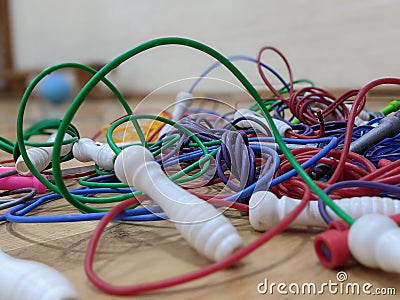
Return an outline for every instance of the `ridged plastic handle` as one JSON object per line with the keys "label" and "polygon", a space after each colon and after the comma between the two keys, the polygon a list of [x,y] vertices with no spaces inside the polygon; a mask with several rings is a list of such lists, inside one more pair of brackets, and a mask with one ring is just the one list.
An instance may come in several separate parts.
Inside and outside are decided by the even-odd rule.
{"label": "ridged plastic handle", "polygon": [[352,142],[350,146],[350,151],[361,154],[368,150],[370,148],[386,138],[393,137],[400,133],[400,117],[394,115],[390,115],[381,119],[381,120],[377,126],[366,133],[359,138]]}
{"label": "ridged plastic handle", "polygon": [[242,240],[235,228],[225,216],[218,210],[211,205],[186,191],[171,181],[165,174],[158,163],[154,161],[153,156],[150,151],[141,146],[131,146],[131,147],[123,149],[116,159],[114,168],[117,176],[121,181],[136,189],[145,193],[157,203],[174,223],[176,227],[191,246],[204,256],[213,261],[218,261],[226,257],[232,253],[242,245]]}
{"label": "ridged plastic handle", "polygon": [[[356,116],[355,121],[355,125],[360,126],[365,125],[371,120],[371,116],[369,112],[364,109],[362,110],[361,110],[359,114]],[[345,104],[348,110],[350,111],[352,108],[352,104]]]}
{"label": "ridged plastic handle", "polygon": [[[171,116],[171,120],[175,122],[179,121],[182,118],[189,108],[192,102],[193,97],[191,93],[184,91],[180,91],[177,95],[175,99],[174,107]],[[172,125],[166,124],[161,130],[159,135],[162,136],[172,129]]]}
{"label": "ridged plastic handle", "polygon": [[[245,117],[249,116],[257,119],[261,122],[265,124],[269,129],[270,127],[264,116],[254,111],[246,109],[240,109],[235,112],[234,117],[236,119],[241,117]],[[242,120],[237,123],[238,126],[249,128],[254,128],[267,135],[269,135],[261,125],[251,120]],[[274,118],[273,120],[281,136],[283,137],[287,136],[287,131],[292,129],[290,125],[285,122],[282,121]]]}
{"label": "ridged plastic handle", "polygon": [[79,296],[72,284],[60,273],[54,269],[44,264],[38,262],[14,258],[4,253],[0,248],[0,299],[5,300],[80,300]]}
{"label": "ridged plastic handle", "polygon": [[[255,230],[261,231],[265,231],[280,221],[299,204],[300,200],[285,196],[279,199],[276,195],[271,192],[260,191],[253,194],[249,202],[249,217],[250,223]],[[386,197],[374,197],[364,196],[362,197],[345,198],[338,200],[334,200],[334,203],[343,209],[343,210],[354,218],[358,218],[366,214],[377,213],[387,215],[391,215],[400,213],[400,202]],[[302,226],[321,227],[326,227],[327,225],[320,215],[317,201],[310,201],[306,207],[301,213],[290,225],[290,227]],[[329,214],[334,221],[339,219],[335,213],[330,208],[326,208]]]}
{"label": "ridged plastic handle", "polygon": [[356,260],[367,267],[376,268],[380,268],[385,271],[400,273],[400,229],[396,222],[386,216],[378,214],[369,214],[361,217],[354,222],[350,229],[348,237],[348,244],[351,253]]}
{"label": "ridged plastic handle", "polygon": [[[39,172],[43,171],[48,166],[51,161],[53,151],[53,147],[36,147],[27,149],[27,154],[30,159],[32,163]],[[28,176],[32,175],[30,171],[26,165],[22,156],[19,156],[16,162],[16,168],[19,174],[24,176]],[[72,144],[61,145],[60,155],[63,156],[67,155],[72,149]],[[57,134],[56,132],[51,134],[47,142],[54,142]],[[64,140],[67,140],[73,138],[68,134],[64,134]]]}
{"label": "ridged plastic handle", "polygon": [[100,168],[107,170],[113,170],[114,164],[114,160],[116,155],[109,146],[108,144],[99,144],[90,139],[86,138],[81,138],[74,144],[72,150],[74,158],[82,162],[87,162],[92,161],[96,163]]}
{"label": "ridged plastic handle", "polygon": [[171,118],[173,121],[177,121],[181,119],[187,111],[191,105],[193,101],[192,99],[193,97],[191,93],[184,91],[182,91],[177,94],[176,98],[176,102],[173,110]]}

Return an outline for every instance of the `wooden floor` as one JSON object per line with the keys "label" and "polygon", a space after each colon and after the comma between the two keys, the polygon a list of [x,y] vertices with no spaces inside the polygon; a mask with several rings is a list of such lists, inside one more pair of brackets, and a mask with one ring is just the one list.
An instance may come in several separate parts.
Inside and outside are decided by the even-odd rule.
{"label": "wooden floor", "polygon": [[[257,290],[257,285],[267,279],[269,283],[314,283],[318,286],[329,281],[338,282],[336,278],[338,270],[334,271],[326,269],[319,264],[313,248],[313,239],[315,232],[296,230],[288,230],[270,241],[235,266],[200,280],[180,286],[133,297],[137,299],[157,299],[161,298],[180,299],[265,299],[272,298],[292,299],[293,295],[280,295],[275,289],[273,294],[260,295]],[[100,243],[96,257],[95,268],[102,278],[114,284],[121,285],[135,284],[158,280],[193,271],[206,266],[210,263],[202,258],[188,246],[171,223],[163,221],[140,223],[114,223],[109,226]],[[75,286],[82,299],[121,299],[104,294],[93,286],[86,277],[83,268],[83,261],[88,241],[97,222],[64,223],[62,224],[30,224],[4,223],[0,225],[1,247],[7,253],[15,257],[40,261],[53,267],[65,274]],[[74,121],[82,137],[90,137],[104,124],[123,114],[122,107],[115,100],[92,100],[85,102]],[[347,282],[363,284],[368,282],[374,286],[370,289],[395,287],[400,294],[400,283],[399,276],[365,268],[353,262],[342,269],[348,274]],[[0,103],[0,135],[15,141],[15,124],[18,101],[2,99]],[[247,244],[257,238],[260,234],[251,229],[247,218],[234,211],[228,211],[228,215]],[[130,101],[132,107],[139,106],[137,110],[156,113],[173,101],[172,97],[159,97],[155,99],[148,99],[139,105],[137,100]],[[77,212],[64,199],[36,210],[38,215]],[[32,123],[44,116],[44,105],[38,100],[32,100],[27,109],[26,124]],[[344,296],[330,293],[326,290],[320,297],[326,299],[337,299]],[[371,109],[383,107],[388,101],[383,104],[376,102],[369,103]],[[375,299],[395,299],[399,296],[376,296]],[[11,158],[3,154],[2,159]]]}

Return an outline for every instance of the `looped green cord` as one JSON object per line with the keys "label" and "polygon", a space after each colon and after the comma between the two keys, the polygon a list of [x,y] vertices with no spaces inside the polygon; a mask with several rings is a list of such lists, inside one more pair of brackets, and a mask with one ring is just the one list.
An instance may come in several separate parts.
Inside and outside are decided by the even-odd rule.
{"label": "looped green cord", "polygon": [[[200,177],[201,176],[209,169],[210,164],[210,160],[215,157],[219,149],[215,149],[202,157],[194,163],[185,168],[178,172],[170,176],[169,178],[176,183],[182,183],[190,181]],[[185,175],[186,175],[192,171],[197,168],[200,168],[200,171],[185,178],[180,178]]]}
{"label": "looped green cord", "polygon": [[112,150],[118,155],[122,150],[117,146],[112,137],[113,136],[113,132],[116,128],[122,124],[132,120],[145,119],[150,119],[162,122],[170,125],[176,128],[187,135],[195,141],[205,155],[209,153],[208,152],[202,141],[191,131],[185,127],[173,121],[163,117],[154,115],[144,114],[132,114],[119,119],[112,123],[107,130],[106,136],[107,142]]}
{"label": "looped green cord", "polygon": [[[24,115],[27,103],[34,89],[43,78],[53,72],[61,69],[70,68],[74,68],[83,70],[92,74],[96,74],[96,70],[87,66],[77,63],[70,62],[68,63],[64,63],[53,66],[46,69],[36,76],[28,86],[23,95],[18,112],[16,129],[17,137],[17,142],[13,152],[20,152],[28,168],[35,177],[48,188],[54,192],[60,194],[57,185],[50,182],[43,176],[40,173],[33,165],[26,152],[25,135],[23,128]],[[126,111],[130,113],[132,112],[128,104],[122,95],[110,81],[104,77],[99,80],[104,82],[109,89],[113,92]],[[118,197],[118,201],[122,201],[130,198],[134,194],[126,194]],[[89,207],[87,212],[102,212],[106,210],[93,209]],[[63,135],[68,131],[71,121],[69,121],[69,124],[63,128]],[[84,197],[76,197],[77,202],[79,198],[83,199]],[[55,149],[57,142],[55,142],[54,147]],[[61,162],[59,157],[58,164]],[[57,144],[61,146],[62,142]],[[110,201],[114,201],[114,199],[110,199]]]}
{"label": "looped green cord", "polygon": [[[143,193],[136,191],[131,193],[116,196],[101,198],[88,198],[84,196],[70,194],[74,200],[75,205],[71,203],[74,206],[84,212],[99,212],[108,211],[87,206],[83,203],[100,203],[102,204],[123,201],[132,197],[137,196]],[[70,67],[74,63],[68,63],[55,66],[45,70],[36,77],[28,88],[27,88],[21,101],[20,109],[17,120],[17,137],[19,137],[18,133],[23,124],[23,116],[27,101],[32,91],[41,79],[48,74],[59,68]],[[21,153],[28,167],[37,178],[49,188],[53,191],[60,194],[59,190],[57,185],[54,185],[46,179],[36,170],[27,156],[25,147],[28,143],[22,138],[22,142],[17,144],[18,145],[22,144],[23,149],[22,149]],[[182,176],[185,172],[189,172],[198,167],[198,164],[206,162],[210,158],[205,147],[201,145],[201,141],[190,131],[183,127],[180,128],[190,136],[194,136],[195,140],[206,153],[202,160],[184,169],[177,177]],[[49,121],[47,120],[42,123],[22,134],[24,137],[39,133],[44,134],[51,134],[47,129],[59,129],[60,120],[57,120],[57,126],[52,127],[44,123]],[[144,141],[144,136],[137,121],[137,118],[130,118],[139,134],[143,134],[141,140]],[[207,169],[207,164],[201,171],[196,174],[191,176],[188,180],[191,180],[200,176],[205,173]],[[127,112],[131,112],[130,108],[122,96],[118,97],[118,98],[122,103]],[[32,145],[39,146],[48,145],[44,143],[32,143]],[[172,122],[170,120],[159,117],[159,121]],[[108,174],[108,172],[103,172],[97,168],[97,174]],[[150,115],[145,115],[144,118],[156,119]],[[58,174],[57,174],[53,166],[53,172],[55,179]],[[55,152],[57,142],[51,144],[53,147]],[[119,183],[116,187],[125,187],[127,186]],[[111,138],[111,144],[118,148]],[[66,132],[71,133],[68,125]],[[54,154],[51,161],[54,162]],[[77,67],[82,67],[78,63]],[[111,187],[108,183],[106,187]],[[118,90],[116,94],[120,95]],[[67,142],[63,141],[61,142],[65,144]]]}
{"label": "looped green cord", "polygon": [[[129,115],[119,119],[111,124],[107,130],[106,137],[108,143],[111,149],[118,155],[122,151],[115,143],[112,137],[115,129],[122,124],[133,119],[137,121],[139,119],[150,119],[159,121],[170,125],[176,128],[190,137],[203,152],[204,156],[199,160],[178,172],[169,177],[170,179],[177,183],[181,183],[193,180],[201,176],[209,169],[210,163],[210,159],[216,155],[217,151],[213,151],[209,153],[205,145],[195,134],[185,127],[173,121],[160,116],[144,114],[140,114],[136,115]],[[194,174],[192,174],[186,178],[181,178],[200,166],[201,164],[205,164],[199,171]]]}
{"label": "looped green cord", "polygon": [[154,151],[152,151],[154,157],[156,157],[162,153],[162,152],[176,144],[180,137],[178,134],[174,134],[165,137],[159,141],[161,143],[156,143],[150,147],[150,149],[159,145],[160,145],[160,148],[158,150]]}
{"label": "looped green cord", "polygon": [[[24,131],[24,136],[25,140],[35,135],[50,135],[58,128],[61,121],[60,119],[46,119],[35,123],[35,124],[31,125],[28,129]],[[70,135],[78,134],[78,129],[72,124],[71,123],[67,130],[67,134],[69,130],[73,133]]]}
{"label": "looped green cord", "polygon": [[[58,131],[54,147],[52,160],[54,165],[53,169],[55,176],[54,178],[61,195],[73,205],[82,210],[85,211],[88,207],[74,199],[74,198],[69,192],[61,176],[60,153],[62,140],[68,125],[83,102],[88,94],[95,86],[100,81],[111,71],[132,57],[144,51],[158,46],[165,45],[174,44],[186,46],[197,49],[212,56],[224,65],[243,85],[257,102],[269,124],[276,141],[284,154],[293,167],[299,175],[321,200],[329,206],[338,216],[351,225],[355,221],[331,200],[329,196],[321,190],[300,165],[287,147],[280,135],[268,111],[264,105],[260,96],[256,90],[243,74],[225,57],[215,50],[199,42],[184,38],[176,37],[165,37],[156,39],[143,43],[115,58],[98,71],[86,84],[81,90],[66,113]],[[22,138],[22,123],[23,112],[18,114],[17,131],[17,137]],[[22,151],[23,155],[27,156],[26,151]],[[27,164],[30,169],[33,167]],[[22,105],[22,109],[26,108]],[[129,111],[128,114],[133,114]]]}
{"label": "looped green cord", "polygon": [[[23,134],[24,138],[24,142],[26,146],[39,147],[53,146],[55,144],[52,142],[32,142],[28,140],[33,136],[50,135],[55,132],[54,131],[58,129],[61,120],[57,119],[49,119],[43,120],[38,122],[34,124],[26,130],[25,130]],[[63,140],[63,145],[72,143],[79,139],[79,133],[77,128],[72,124],[70,124],[67,129],[67,133],[73,138],[67,140]],[[18,143],[16,143],[13,151],[14,161],[16,161],[20,154]],[[68,157],[68,155],[63,158],[62,162],[63,161],[73,158],[70,154]]]}
{"label": "looped green cord", "polygon": [[[37,142],[25,141],[25,145],[27,146],[36,147],[52,147],[54,144],[54,142]],[[79,137],[74,137],[69,139],[63,140],[62,145],[72,144],[78,140],[79,140]]]}
{"label": "looped green cord", "polygon": [[5,138],[0,136],[0,149],[10,154],[13,154],[15,145],[13,142]]}
{"label": "looped green cord", "polygon": [[[171,176],[170,179],[177,183],[187,182],[196,178],[202,175],[208,170],[210,157],[214,157],[218,151],[215,150],[209,154],[204,155],[201,159],[189,166]],[[131,198],[133,196],[138,196],[144,194],[139,191],[132,192],[134,193],[117,196],[98,198],[88,198],[84,196],[77,195],[73,195],[74,199],[82,204],[86,203],[97,204],[102,204],[121,201]],[[134,115],[130,116],[126,116],[112,123],[107,131],[106,137],[110,140],[112,140],[111,146],[112,144],[117,150],[119,148],[112,139],[113,130],[122,124],[134,118],[135,120],[142,119],[154,119],[162,122],[168,120],[158,116],[148,115]],[[79,183],[84,186],[102,188],[100,187],[115,188],[123,188],[127,186],[122,183],[110,183],[88,182],[87,179],[92,177],[93,175],[81,179]],[[201,144],[202,142],[191,131],[177,124],[175,125],[190,136],[194,136],[194,140]],[[204,163],[203,168],[198,172],[185,178],[179,178],[197,168]],[[174,135],[177,137],[171,139],[176,141],[179,135]],[[159,142],[154,142],[149,144],[156,144]],[[109,172],[104,172],[104,174],[109,174]],[[172,126],[174,122],[170,121]],[[127,147],[130,145],[126,145],[123,147]],[[170,139],[168,136],[166,140]],[[208,150],[204,147],[205,151]]]}
{"label": "looped green cord", "polygon": [[99,175],[108,175],[114,173],[111,171],[107,171],[99,168],[98,165],[95,164],[94,166],[96,174]]}
{"label": "looped green cord", "polygon": [[[51,135],[58,127],[62,120],[56,119],[48,119],[37,122],[30,127],[24,132],[24,140],[25,146],[38,147],[54,147],[54,142],[33,142],[28,140],[34,136],[47,135]],[[72,123],[68,125],[67,132],[72,138],[63,141],[61,145],[72,144],[77,141],[80,137],[79,133],[77,129]],[[14,145],[13,154],[14,161],[18,161],[17,160],[20,154],[18,143]],[[64,162],[73,159],[72,153],[69,153],[61,157],[61,161]],[[46,168],[51,168],[52,166],[51,162]]]}
{"label": "looped green cord", "polygon": [[89,179],[98,176],[98,174],[94,174],[94,175],[85,176],[79,180],[79,184],[83,186],[95,188],[126,188],[127,186],[126,184],[119,182],[110,183],[110,182],[105,183],[99,182],[92,182],[87,180]]}

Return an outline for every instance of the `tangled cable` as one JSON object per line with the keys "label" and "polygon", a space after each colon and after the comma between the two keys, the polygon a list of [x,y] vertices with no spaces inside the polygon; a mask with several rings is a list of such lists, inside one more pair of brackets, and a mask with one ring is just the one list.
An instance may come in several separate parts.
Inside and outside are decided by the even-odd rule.
{"label": "tangled cable", "polygon": [[[9,209],[0,217],[2,221],[38,223],[101,220],[90,240],[85,261],[85,272],[94,285],[108,293],[118,295],[130,295],[168,287],[200,278],[232,265],[285,229],[313,200],[318,200],[321,216],[328,224],[332,222],[326,207],[351,226],[356,220],[332,200],[352,196],[381,195],[384,187],[400,184],[398,144],[400,140],[399,132],[395,131],[398,115],[389,120],[382,116],[365,110],[366,94],[374,87],[386,84],[400,84],[400,79],[386,78],[375,80],[358,90],[350,90],[337,98],[305,79],[294,80],[291,68],[285,56],[274,47],[264,47],[259,51],[256,59],[241,55],[226,57],[206,45],[184,38],[171,37],[152,40],[131,49],[112,60],[98,71],[77,63],[64,63],[50,67],[38,75],[27,88],[21,100],[17,121],[17,143],[0,138],[0,149],[14,155],[14,161],[21,160],[35,179],[52,193],[35,197],[36,190],[27,188],[7,191],[0,196],[27,193],[22,198],[1,201],[0,210]],[[227,207],[252,214],[249,199],[257,192],[271,191],[278,197],[290,197],[300,200],[295,209],[257,239],[226,257],[198,271],[154,283],[123,287],[113,286],[97,276],[93,269],[95,251],[102,233],[108,223],[114,220],[131,221],[159,221],[170,217],[158,206],[146,205],[148,198],[141,190],[122,182],[113,169],[115,161],[125,149],[139,145],[145,147],[170,180],[195,196],[217,207]],[[201,74],[185,94],[188,98],[176,103],[183,117],[174,121],[176,114],[162,111],[155,115],[134,113],[121,93],[105,76],[122,63],[151,48],[170,44],[190,47],[199,50],[218,60]],[[64,68],[79,68],[94,75],[77,94],[62,120],[44,121],[24,131],[24,120],[27,103],[35,87],[47,75]],[[191,108],[192,94],[202,79],[218,66],[225,66],[244,87],[256,103],[248,108],[255,113],[236,116],[236,110],[220,113],[201,108]],[[89,93],[101,80],[112,91],[124,109],[126,114],[104,126],[90,139],[81,139],[77,128],[70,123]],[[65,176],[61,162],[73,158],[85,162],[94,161],[94,172],[76,174],[80,188],[69,189]],[[259,74],[272,95],[262,99],[260,94],[232,62],[238,60],[255,63]],[[30,212],[42,205],[63,198],[81,213],[53,216],[31,216]],[[265,50],[273,51],[283,60],[288,72],[288,81],[260,59]],[[375,128],[380,128],[382,139],[358,152],[352,152],[352,145],[370,133],[374,134]],[[28,139],[37,134],[44,135],[54,134],[54,140],[43,143],[32,143]],[[264,73],[264,68],[276,77],[283,87],[277,90]],[[50,162],[40,169],[31,152],[35,148],[41,162],[48,158]],[[398,197],[398,188],[385,188],[392,198]],[[400,106],[392,103],[393,107],[384,109],[385,115],[397,111]],[[0,177],[20,176],[11,171]],[[103,133],[106,143],[95,142]],[[52,178],[45,174],[45,170],[52,168]],[[310,86],[297,88],[298,84],[305,84]],[[117,137],[118,133],[124,133],[122,138]],[[390,126],[390,131],[383,126]]]}

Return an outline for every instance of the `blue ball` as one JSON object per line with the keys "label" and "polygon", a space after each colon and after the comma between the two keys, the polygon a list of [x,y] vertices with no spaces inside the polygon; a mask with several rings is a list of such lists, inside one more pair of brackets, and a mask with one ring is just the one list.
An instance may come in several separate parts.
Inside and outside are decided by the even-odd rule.
{"label": "blue ball", "polygon": [[41,97],[48,101],[56,104],[60,104],[69,99],[72,95],[73,90],[71,85],[66,76],[60,73],[51,73],[44,78],[40,84],[39,89]]}

